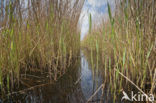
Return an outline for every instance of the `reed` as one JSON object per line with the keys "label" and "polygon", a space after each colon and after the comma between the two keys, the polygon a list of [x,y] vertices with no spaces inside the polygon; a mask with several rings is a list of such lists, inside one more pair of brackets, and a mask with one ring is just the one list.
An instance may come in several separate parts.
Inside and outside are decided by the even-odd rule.
{"label": "reed", "polygon": [[80,43],[80,33],[78,25],[79,18],[84,1],[76,0],[73,2],[69,0],[63,1],[58,2],[58,0],[28,0],[24,1],[18,0],[8,0],[4,1],[2,0],[0,6],[1,4],[1,15],[2,19],[0,21],[0,26],[4,27],[0,32],[0,84],[2,87],[4,82],[7,82],[7,86],[8,90],[11,86],[9,85],[12,84],[12,87],[18,83],[21,78],[21,73],[29,71],[38,71],[42,72],[49,71],[49,77],[53,80],[57,80],[58,77],[63,75],[68,67],[72,64],[72,60],[79,55]]}
{"label": "reed", "polygon": [[[102,57],[101,56],[100,61],[102,61],[105,69],[109,68],[109,71],[106,70],[105,72],[109,72],[109,74],[112,85],[114,85],[113,81],[114,82],[119,81],[115,84],[114,88],[117,88],[117,85],[120,84],[120,88],[124,88],[123,81],[122,77],[120,77],[118,72],[114,71],[113,68],[115,68],[122,73],[128,78],[129,78],[139,87],[144,90],[147,90],[149,93],[152,88],[150,85],[153,84],[154,75],[155,65],[156,62],[154,58],[155,58],[155,46],[156,37],[155,39],[156,28],[155,30],[156,24],[156,12],[154,12],[156,7],[156,2],[153,0],[154,1],[140,0],[122,0],[119,2],[117,2],[116,6],[116,10],[112,15],[111,8],[108,2],[108,5],[107,3],[108,8],[109,22],[108,21],[101,24],[99,28],[95,30],[95,29],[87,35],[83,41],[82,45],[87,48],[93,51],[94,49],[96,52],[97,46],[97,41],[98,39],[99,51],[99,55],[102,55],[110,58],[104,59],[105,60],[102,59],[106,57]],[[112,80],[112,76],[117,79]]]}

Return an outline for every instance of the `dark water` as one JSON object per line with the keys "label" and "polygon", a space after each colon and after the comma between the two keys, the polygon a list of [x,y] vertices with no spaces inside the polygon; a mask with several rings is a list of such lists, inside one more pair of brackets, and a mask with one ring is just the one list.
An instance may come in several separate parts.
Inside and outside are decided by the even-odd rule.
{"label": "dark water", "polygon": [[[39,86],[30,90],[28,90],[21,94],[22,93],[16,93],[7,97],[4,100],[3,98],[3,102],[10,103],[15,103],[13,102],[20,103],[85,103],[94,93],[101,85],[104,82],[105,78],[104,73],[104,69],[99,67],[98,69],[94,68],[91,67],[82,51],[80,61],[72,66],[67,73],[56,82],[53,84],[46,84],[42,86]],[[102,96],[102,90],[100,89],[97,93],[90,101],[90,103],[94,102],[95,103],[113,103],[113,96],[112,96],[110,91],[108,91],[109,85],[106,85],[105,90],[104,88],[104,93]]]}

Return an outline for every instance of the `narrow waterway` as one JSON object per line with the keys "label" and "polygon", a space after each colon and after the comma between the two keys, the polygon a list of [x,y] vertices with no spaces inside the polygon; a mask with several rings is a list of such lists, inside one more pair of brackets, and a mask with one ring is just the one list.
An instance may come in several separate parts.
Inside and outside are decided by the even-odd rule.
{"label": "narrow waterway", "polygon": [[[33,89],[24,91],[23,93],[16,93],[12,95],[7,97],[3,102],[7,102],[11,103],[15,102],[22,103],[84,103],[88,101],[88,100],[96,91],[101,85],[104,81],[105,78],[104,73],[104,69],[99,67],[100,68],[95,68],[90,65],[89,61],[87,61],[86,54],[85,56],[82,50],[80,53],[80,57],[77,63],[75,64],[70,68],[69,69],[65,75],[61,77],[58,81],[53,84],[48,84],[40,86],[34,87]],[[113,97],[109,91],[106,89],[110,87],[105,86],[104,93],[102,96],[102,89],[99,90],[89,101],[89,102],[104,103],[109,103],[113,102]]]}

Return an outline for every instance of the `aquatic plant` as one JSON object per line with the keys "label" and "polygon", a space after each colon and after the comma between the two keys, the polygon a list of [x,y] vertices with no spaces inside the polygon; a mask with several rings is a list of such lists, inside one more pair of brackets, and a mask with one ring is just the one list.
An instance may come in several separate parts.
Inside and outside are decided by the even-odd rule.
{"label": "aquatic plant", "polygon": [[123,86],[125,79],[119,74],[121,73],[131,80],[140,88],[149,92],[152,88],[151,84],[153,84],[153,80],[155,80],[154,76],[155,64],[155,47],[156,19],[155,13],[156,3],[155,1],[139,0],[121,0],[120,2],[116,2],[116,10],[112,13],[111,7],[110,7],[109,3],[107,4],[108,10],[109,21],[103,22],[102,27],[100,26],[97,30],[93,29],[91,33],[90,31],[83,41],[82,46],[87,48],[92,51],[97,51],[97,41],[98,39],[99,53],[98,55],[103,55],[100,59],[103,63],[103,68],[109,70],[105,70],[105,71],[107,75],[109,74],[110,81],[112,86],[112,88],[117,88],[120,84],[120,86],[119,90],[125,87]]}
{"label": "aquatic plant", "polygon": [[52,80],[56,80],[65,73],[67,68],[72,64],[72,60],[76,58],[79,54],[80,50],[80,31],[78,31],[78,24],[79,18],[84,1],[76,0],[73,2],[69,0],[63,1],[58,2],[58,0],[30,0],[26,1],[16,0],[8,0],[2,1],[0,5],[2,6],[0,10],[1,16],[0,25],[4,28],[0,32],[0,86],[3,86],[3,82],[7,82],[7,86],[8,90],[9,90],[17,84],[21,81],[21,74],[24,73],[30,72],[30,71],[48,72],[48,77]]}

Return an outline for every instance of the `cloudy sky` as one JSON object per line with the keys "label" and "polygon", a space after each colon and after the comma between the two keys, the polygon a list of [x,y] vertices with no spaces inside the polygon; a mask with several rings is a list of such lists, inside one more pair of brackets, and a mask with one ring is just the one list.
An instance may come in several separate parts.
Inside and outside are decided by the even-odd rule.
{"label": "cloudy sky", "polygon": [[87,33],[89,28],[89,24],[88,20],[89,22],[88,17],[91,12],[93,22],[95,23],[95,20],[97,24],[98,23],[98,19],[99,20],[101,16],[105,18],[106,19],[108,18],[107,7],[107,3],[108,1],[111,6],[111,9],[114,9],[115,5],[115,4],[114,0],[86,0],[86,1],[83,8],[80,19],[81,25],[81,41]]}

